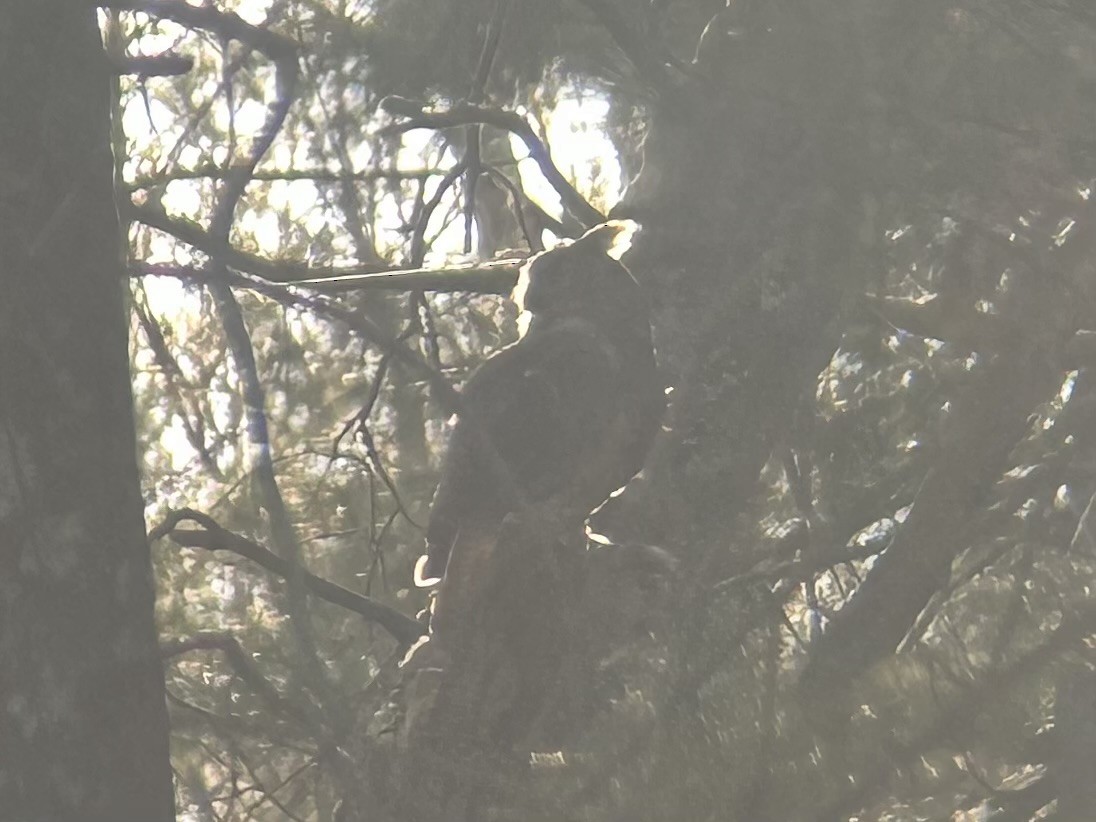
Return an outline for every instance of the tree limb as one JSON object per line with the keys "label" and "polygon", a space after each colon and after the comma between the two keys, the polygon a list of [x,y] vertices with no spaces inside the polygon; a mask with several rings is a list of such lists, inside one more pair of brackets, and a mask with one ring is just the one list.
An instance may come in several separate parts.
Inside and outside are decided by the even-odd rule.
{"label": "tree limb", "polygon": [[983,714],[988,703],[1007,694],[1010,689],[1031,678],[1043,675],[1049,664],[1081,643],[1092,632],[1096,619],[1096,609],[1090,605],[1066,617],[1060,626],[1049,635],[1044,643],[1010,664],[985,675],[977,685],[968,689],[952,702],[935,720],[908,742],[901,742],[890,749],[890,756],[876,758],[867,771],[856,775],[848,792],[830,802],[819,805],[811,818],[812,822],[831,822],[856,813],[866,802],[874,790],[884,785],[895,769],[918,760],[925,752],[941,746],[945,740],[952,739],[963,730],[969,729]]}
{"label": "tree limb", "polygon": [[[211,235],[195,223],[170,217],[160,209],[128,203],[123,199],[119,206],[124,216],[177,238],[206,255],[222,259],[229,268],[261,278],[269,283],[309,287],[329,293],[340,293],[362,289],[406,291],[465,292],[493,294],[505,294],[512,290],[524,259],[518,258],[437,267],[404,269],[369,264],[343,267],[314,266],[292,261],[275,261],[233,248],[230,244]],[[132,270],[135,276],[175,276],[181,271],[197,281],[209,280],[192,268],[158,264],[139,264]],[[239,281],[241,287],[252,287],[251,281]]]}
{"label": "tree limb", "polygon": [[847,605],[839,613],[815,645],[801,683],[808,689],[839,689],[879,659],[893,652],[932,597],[947,581],[953,559],[968,543],[967,522],[972,501],[979,499],[1001,474],[1011,450],[1026,432],[1033,407],[1050,396],[1061,377],[1031,348],[1029,341],[1017,340],[986,367],[986,372],[954,404],[947,430],[942,434],[937,462],[925,479],[906,518],[891,543]]}
{"label": "tree limb", "polygon": [[[419,376],[427,383],[434,399],[446,414],[461,414],[464,408],[461,397],[443,374],[423,358],[420,354],[389,335],[373,320],[361,312],[356,312],[323,297],[298,293],[281,286],[252,279],[229,272],[215,273],[184,267],[170,267],[154,272],[202,283],[222,282],[234,287],[251,289],[283,304],[305,308],[342,323]],[[474,415],[464,415],[472,430],[476,431],[491,469],[499,479],[499,485],[510,498],[508,502],[517,510],[523,508],[525,504],[507,466],[498,455],[489,432],[481,429]]]}
{"label": "tree limb", "polygon": [[165,640],[160,643],[161,656],[164,660],[196,650],[218,650],[222,652],[236,674],[273,709],[303,724],[307,724],[307,718],[301,709],[283,696],[259,670],[234,636],[226,632],[203,631],[191,636]]}
{"label": "tree limb", "polygon": [[523,142],[543,175],[560,196],[563,204],[584,226],[591,227],[605,221],[606,217],[586,200],[556,167],[546,146],[526,120],[516,112],[463,103],[456,104],[447,109],[430,109],[427,104],[398,97],[390,96],[381,101],[381,108],[390,113],[409,118],[380,129],[379,135],[394,135],[417,129],[441,129],[478,124],[488,125],[513,134]]}
{"label": "tree limb", "polygon": [[186,55],[177,55],[166,53],[152,56],[130,56],[108,55],[112,71],[119,75],[136,75],[140,77],[165,76],[176,76],[188,73],[193,68],[194,62],[193,57]]}
{"label": "tree limb", "polygon": [[[374,168],[356,172],[348,171],[336,171],[324,168],[304,168],[254,172],[251,176],[252,181],[290,181],[299,180],[336,183],[345,182],[370,182],[378,180],[421,180],[444,174],[443,170],[424,168],[410,169],[388,168]],[[209,164],[191,168],[180,168],[151,175],[141,175],[125,186],[129,191],[161,186],[173,181],[206,179],[223,180],[231,173],[222,166]]]}
{"label": "tree limb", "polygon": [[176,0],[97,0],[94,5],[119,10],[140,11],[163,19],[167,19],[189,28],[210,31],[226,39],[233,39],[251,46],[276,61],[286,59],[295,61],[298,53],[298,43],[269,29],[250,24],[233,12],[223,12],[210,5],[197,6]]}
{"label": "tree limb", "polygon": [[[172,512],[160,526],[150,531],[150,540],[165,537],[184,547],[200,548],[211,551],[226,550],[249,559],[283,579],[291,573],[290,563],[270,550],[222,527],[211,518],[190,508]],[[390,607],[305,571],[301,575],[303,585],[313,594],[326,601],[357,613],[366,619],[380,625],[403,647],[408,647],[427,632],[423,624]],[[177,528],[178,524],[186,519],[202,525],[202,530]]]}

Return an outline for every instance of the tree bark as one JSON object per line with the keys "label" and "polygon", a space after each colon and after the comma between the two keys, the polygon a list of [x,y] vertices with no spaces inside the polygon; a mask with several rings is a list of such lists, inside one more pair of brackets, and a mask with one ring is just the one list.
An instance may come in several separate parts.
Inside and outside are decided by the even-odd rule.
{"label": "tree bark", "polygon": [[153,589],[139,482],[130,392],[119,229],[113,200],[109,124],[109,77],[92,6],[58,0],[2,0],[0,7],[0,328],[0,706],[0,816],[15,820],[141,820],[152,822],[174,818],[164,685],[153,619]]}
{"label": "tree bark", "polygon": [[1064,669],[1059,676],[1055,706],[1055,738],[1058,742],[1055,759],[1050,763],[1054,783],[1058,791],[1058,812],[1062,822],[1077,822],[1090,817],[1096,801],[1096,713],[1096,677],[1088,667],[1077,665]]}

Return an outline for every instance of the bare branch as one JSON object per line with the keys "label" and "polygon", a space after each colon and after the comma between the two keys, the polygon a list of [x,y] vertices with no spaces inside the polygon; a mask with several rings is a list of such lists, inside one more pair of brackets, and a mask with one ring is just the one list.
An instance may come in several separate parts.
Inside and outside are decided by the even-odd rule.
{"label": "bare branch", "polygon": [[418,218],[411,237],[411,263],[416,266],[421,265],[427,251],[427,245],[425,237],[431,216],[440,204],[446,192],[454,185],[457,180],[467,169],[466,161],[462,159],[451,168],[442,179],[430,200],[424,203],[418,213]]}
{"label": "bare branch", "polygon": [[295,282],[294,285],[312,287],[331,293],[363,289],[397,290],[402,291],[467,292],[485,294],[509,294],[516,283],[520,268],[526,262],[526,258],[514,257],[477,263],[457,264],[436,268],[398,269],[375,273],[355,273]]}
{"label": "bare branch", "polygon": [[210,5],[196,6],[177,0],[101,0],[97,5],[118,10],[142,11],[150,15],[170,20],[186,27],[210,31],[226,39],[233,39],[251,46],[274,60],[291,59],[295,61],[297,56],[297,43],[270,30],[250,24],[234,13],[221,11]]}
{"label": "bare branch", "polygon": [[[300,279],[264,277],[257,275],[274,287],[306,287],[329,295],[359,290],[424,291],[446,293],[509,294],[516,283],[520,268],[525,262],[525,258],[507,258],[480,263],[458,264],[443,267],[414,269],[394,269],[380,272],[372,271],[373,266],[357,266],[326,270],[332,273],[326,276],[317,276],[323,269],[313,268],[308,271],[310,277]],[[130,270],[133,277],[167,276],[205,282],[211,278],[192,267],[169,264],[137,264]],[[240,278],[237,284],[242,288],[255,289],[259,286],[256,280]],[[232,266],[236,270],[250,274],[255,274],[247,268]],[[287,264],[294,267],[288,270],[296,272],[295,264]]]}
{"label": "bare branch", "polygon": [[520,230],[528,248],[533,252],[544,251],[543,243],[539,231],[536,237],[532,237],[525,217],[524,206],[527,199],[517,185],[498,169],[491,166],[484,166],[484,171],[493,179],[499,182],[509,193],[512,199],[512,209]]}
{"label": "bare branch", "polygon": [[[202,548],[211,551],[226,550],[251,560],[285,580],[291,572],[290,563],[270,550],[222,527],[208,516],[189,509],[171,512],[162,524],[150,532],[150,539],[166,537],[182,547]],[[424,625],[396,610],[306,571],[301,571],[301,581],[309,592],[328,602],[358,613],[366,619],[382,626],[405,648],[427,632]],[[201,524],[202,529],[181,529],[177,527],[184,519]]]}
{"label": "bare branch", "polygon": [[[232,247],[227,240],[204,230],[196,223],[186,220],[169,217],[163,210],[147,206],[139,206],[123,198],[118,206],[123,218],[137,221],[175,237],[212,258],[220,259],[228,267],[264,278],[273,282],[288,282],[315,277],[322,269],[288,261],[276,263],[263,257],[238,250]],[[376,272],[377,266],[358,267],[357,273]]]}
{"label": "bare branch", "polygon": [[[259,374],[252,342],[240,307],[227,281],[229,261],[216,252],[210,254],[209,271],[214,275],[206,284],[222,319],[225,336],[240,382],[255,476],[264,509],[269,513],[272,541],[285,567],[286,591],[285,608],[290,617],[290,627],[302,658],[301,676],[321,705],[337,737],[349,727],[349,714],[339,702],[320,659],[310,620],[304,578],[306,573],[299,563],[300,546],[275,473],[265,406],[265,392]],[[194,28],[216,32],[223,40],[234,39],[266,55],[273,62],[275,94],[254,145],[244,162],[232,166],[218,191],[209,225],[209,234],[221,251],[230,248],[229,238],[237,207],[257,166],[281,130],[295,97],[299,73],[297,43],[270,31],[247,23],[234,13],[223,13],[210,6],[194,7],[184,3],[152,1],[140,4],[139,9]],[[224,87],[231,111],[231,86],[225,81]]]}
{"label": "bare branch", "polygon": [[397,97],[388,97],[381,101],[381,106],[386,112],[409,118],[380,129],[380,135],[398,134],[417,129],[441,129],[478,124],[488,125],[513,134],[523,142],[544,176],[560,196],[564,206],[587,228],[605,221],[606,217],[591,205],[564,176],[555,165],[547,148],[524,117],[515,112],[463,103],[457,104],[448,109],[430,109],[426,104]]}
{"label": "bare branch", "polygon": [[[273,261],[261,256],[238,250],[222,240],[217,239],[193,222],[170,217],[161,210],[130,203],[128,208],[124,199],[119,208],[125,216],[175,237],[208,256],[220,258],[231,269],[255,276],[272,283],[309,287],[329,293],[339,293],[363,289],[411,291],[463,292],[505,294],[512,290],[524,259],[520,258],[439,267],[404,269],[369,264],[343,267],[315,266],[289,261]],[[195,271],[171,265],[143,264],[134,269],[135,276],[163,275],[175,276],[181,271],[196,280],[206,281],[210,277],[198,275]],[[252,287],[251,281],[240,281],[242,287]]]}
{"label": "bare branch", "polygon": [[978,499],[998,480],[1014,447],[1028,429],[1032,410],[1060,385],[1060,375],[1045,365],[1044,356],[1027,339],[1020,338],[996,358],[954,404],[946,429],[941,435],[936,463],[923,482],[908,515],[893,540],[857,591],[814,645],[803,682],[808,688],[841,687],[877,660],[894,652],[924,607],[948,581],[952,561],[969,543],[968,524],[971,499]]}
{"label": "bare branch", "polygon": [[[391,354],[394,361],[406,366],[425,380],[436,402],[448,414],[461,414],[464,408],[461,397],[442,373],[433,367],[418,353],[390,336],[371,319],[360,312],[355,312],[322,297],[295,293],[283,287],[235,275],[230,272],[214,273],[179,267],[170,267],[161,273],[196,282],[210,283],[215,280],[228,286],[252,289],[284,304],[305,308],[342,323],[385,352]],[[526,505],[516,484],[512,481],[509,468],[497,453],[490,432],[481,430],[474,416],[465,415],[468,424],[480,440],[491,469],[500,478],[499,485],[515,510],[522,510]]]}
{"label": "bare branch", "polygon": [[[230,273],[223,277],[232,287],[250,289],[282,304],[309,310],[335,321],[343,323],[371,344],[390,354],[394,360],[408,367],[425,379],[434,394],[434,398],[447,414],[457,413],[461,406],[459,394],[452,388],[447,379],[415,351],[391,337],[372,320],[360,312],[356,312],[323,297],[300,293],[279,285]],[[202,284],[212,281],[216,275],[194,267],[144,265],[140,273],[172,277]]]}
{"label": "bare branch", "polygon": [[874,791],[884,786],[896,769],[915,761],[926,752],[940,746],[943,740],[955,738],[959,734],[970,729],[982,715],[987,705],[1008,693],[1011,689],[1035,676],[1043,675],[1050,663],[1080,644],[1096,624],[1096,609],[1088,606],[1064,618],[1060,626],[1048,635],[1045,642],[1013,662],[988,674],[978,683],[964,692],[942,711],[935,720],[908,742],[900,742],[890,748],[888,756],[874,758],[866,770],[852,779],[847,792],[831,801],[820,804],[811,818],[812,822],[825,822],[846,817],[862,807]]}
{"label": "bare branch", "polygon": [[189,56],[166,53],[161,55],[149,56],[128,56],[108,55],[112,70],[118,75],[137,75],[141,77],[164,76],[176,76],[186,74],[193,68],[194,60]]}
{"label": "bare branch", "polygon": [[204,631],[191,636],[162,641],[160,645],[161,657],[167,659],[197,650],[217,650],[223,653],[235,673],[273,709],[299,722],[307,724],[305,713],[280,693],[255,665],[252,659],[244,650],[237,639],[231,633]]}
{"label": "bare branch", "polygon": [[[420,180],[444,174],[444,170],[383,168],[365,170],[360,172],[338,171],[321,168],[291,169],[268,171],[255,171],[251,176],[252,181],[292,181],[299,180],[336,183],[349,182],[370,182],[378,180]],[[231,172],[221,166],[205,165],[200,167],[177,169],[139,177],[125,187],[131,191],[161,186],[173,181],[206,179],[225,180]]]}

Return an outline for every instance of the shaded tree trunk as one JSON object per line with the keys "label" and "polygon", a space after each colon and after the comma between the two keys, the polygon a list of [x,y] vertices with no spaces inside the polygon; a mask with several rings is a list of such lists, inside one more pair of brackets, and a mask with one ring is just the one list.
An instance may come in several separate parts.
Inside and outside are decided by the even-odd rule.
{"label": "shaded tree trunk", "polygon": [[31,3],[0,2],[0,154],[0,438],[0,705],[0,816],[18,820],[166,820],[174,818],[163,678],[153,621],[153,587],[143,521],[129,383],[118,224],[113,201],[109,125],[109,86],[93,6],[55,0]]}
{"label": "shaded tree trunk", "polygon": [[1055,737],[1058,741],[1056,759],[1050,764],[1058,792],[1058,814],[1063,822],[1077,822],[1090,817],[1096,802],[1096,724],[1096,678],[1088,667],[1075,666],[1064,670],[1058,682],[1055,709]]}

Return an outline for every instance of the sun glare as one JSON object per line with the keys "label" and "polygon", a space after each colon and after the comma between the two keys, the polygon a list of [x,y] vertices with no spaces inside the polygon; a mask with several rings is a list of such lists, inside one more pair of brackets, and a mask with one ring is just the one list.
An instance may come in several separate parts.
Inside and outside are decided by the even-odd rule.
{"label": "sun glare", "polygon": [[[546,137],[554,160],[560,169],[593,204],[606,211],[619,200],[622,188],[621,171],[615,148],[607,133],[608,100],[572,89],[562,92],[556,106],[546,115]],[[559,196],[544,177],[520,140],[512,135],[511,142],[515,156],[520,157],[518,168],[522,183],[529,196],[556,217],[562,212]]]}

